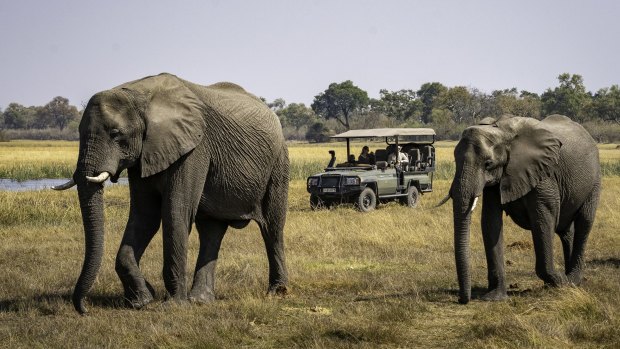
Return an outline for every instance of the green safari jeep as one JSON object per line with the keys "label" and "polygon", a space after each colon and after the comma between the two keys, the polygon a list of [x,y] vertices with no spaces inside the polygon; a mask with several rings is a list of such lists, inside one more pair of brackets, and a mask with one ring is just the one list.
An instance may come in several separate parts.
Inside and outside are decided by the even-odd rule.
{"label": "green safari jeep", "polygon": [[[324,172],[313,175],[307,178],[307,190],[310,194],[310,207],[314,210],[344,203],[354,203],[361,212],[373,211],[379,203],[395,200],[409,207],[416,207],[421,193],[432,192],[433,174],[435,170],[435,150],[433,145],[435,140],[435,130],[428,128],[384,128],[380,129],[351,130],[331,137],[346,140],[347,146],[347,162],[336,164],[335,152],[330,149],[331,159]],[[370,153],[366,159],[355,160],[350,148],[350,140],[355,138],[369,139],[385,138],[386,147],[381,147]]]}

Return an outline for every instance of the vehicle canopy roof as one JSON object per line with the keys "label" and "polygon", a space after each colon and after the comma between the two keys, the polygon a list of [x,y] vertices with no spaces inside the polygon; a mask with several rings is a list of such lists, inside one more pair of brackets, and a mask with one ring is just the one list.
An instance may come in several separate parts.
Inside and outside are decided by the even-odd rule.
{"label": "vehicle canopy roof", "polygon": [[428,142],[433,143],[436,134],[434,130],[430,128],[379,128],[375,129],[368,129],[350,130],[330,137],[333,138],[357,138],[398,137],[401,141],[422,142]]}

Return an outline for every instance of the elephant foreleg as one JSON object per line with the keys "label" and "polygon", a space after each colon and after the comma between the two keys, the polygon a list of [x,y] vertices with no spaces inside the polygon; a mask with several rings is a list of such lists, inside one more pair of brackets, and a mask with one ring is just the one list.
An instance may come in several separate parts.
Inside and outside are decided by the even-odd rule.
{"label": "elephant foreleg", "polygon": [[211,220],[198,216],[195,223],[199,234],[200,244],[199,252],[194,277],[193,285],[189,295],[189,300],[193,302],[206,303],[215,300],[215,271],[219,252],[222,240],[229,225],[223,221]]}
{"label": "elephant foreleg", "polygon": [[573,247],[571,256],[566,273],[570,282],[578,286],[583,281],[583,270],[585,265],[584,254],[588,237],[594,222],[596,210],[598,204],[600,187],[598,185],[577,213],[574,223],[574,236]]}
{"label": "elephant foreleg", "polygon": [[162,220],[163,242],[163,277],[165,286],[168,293],[168,300],[181,301],[187,300],[187,288],[186,275],[188,235],[197,212],[208,171],[209,158],[204,145],[201,145],[172,165],[167,169],[165,187],[162,197]]}
{"label": "elephant foreleg", "polygon": [[144,251],[159,228],[161,219],[160,212],[160,200],[158,196],[141,188],[137,189],[132,184],[131,195],[131,205],[129,217],[123,238],[116,259],[116,271],[123,285],[126,304],[137,309],[141,308],[153,300],[154,294],[153,289],[145,279],[139,268],[139,264]]}
{"label": "elephant foreleg", "polygon": [[496,185],[495,187],[484,188],[483,197],[481,227],[486,256],[488,272],[488,292],[483,296],[483,300],[493,301],[507,299],[507,291],[505,283],[503,236],[503,222],[499,191]]}

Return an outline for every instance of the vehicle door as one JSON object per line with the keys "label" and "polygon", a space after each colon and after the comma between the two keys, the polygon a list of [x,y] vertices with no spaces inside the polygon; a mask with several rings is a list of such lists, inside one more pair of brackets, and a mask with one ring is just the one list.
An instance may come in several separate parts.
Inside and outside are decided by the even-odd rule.
{"label": "vehicle door", "polygon": [[386,168],[385,171],[381,171],[377,176],[377,180],[378,192],[379,195],[388,195],[396,193],[397,185],[397,174],[395,168]]}

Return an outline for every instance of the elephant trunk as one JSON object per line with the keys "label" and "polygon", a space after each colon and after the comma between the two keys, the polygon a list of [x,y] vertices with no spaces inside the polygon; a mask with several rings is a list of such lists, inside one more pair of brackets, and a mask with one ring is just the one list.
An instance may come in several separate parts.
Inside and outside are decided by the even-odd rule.
{"label": "elephant trunk", "polygon": [[463,206],[455,200],[453,200],[454,220],[454,235],[455,257],[457,273],[459,285],[459,303],[463,304],[467,304],[471,297],[471,284],[469,260],[470,248],[469,250],[470,238],[470,233],[471,211],[467,210],[467,212],[463,214],[459,213]]}
{"label": "elephant trunk", "polygon": [[85,257],[81,272],[75,287],[72,299],[75,308],[81,315],[87,312],[83,302],[86,294],[90,289],[94,283],[101,265],[104,245],[104,222],[103,199],[103,185],[99,183],[94,183],[87,180],[85,171],[77,171],[74,177],[78,185],[78,193],[84,229],[85,239]]}
{"label": "elephant trunk", "polygon": [[477,189],[476,181],[469,178],[464,178],[457,173],[452,185],[451,192],[453,204],[454,239],[456,268],[459,285],[459,303],[466,304],[470,301],[471,297],[470,256],[470,230],[471,216],[480,195]]}

